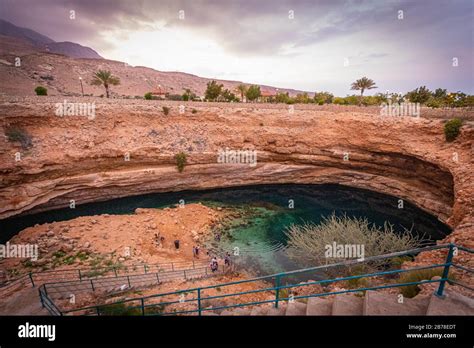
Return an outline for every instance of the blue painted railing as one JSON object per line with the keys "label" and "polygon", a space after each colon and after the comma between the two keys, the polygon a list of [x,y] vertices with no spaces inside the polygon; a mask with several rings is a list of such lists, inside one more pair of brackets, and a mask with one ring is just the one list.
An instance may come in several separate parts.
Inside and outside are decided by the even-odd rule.
{"label": "blue painted railing", "polygon": [[[445,244],[414,249],[366,258],[362,261],[356,260],[351,260],[338,263],[309,268],[238,281],[159,294],[138,298],[134,298],[102,305],[97,305],[70,310],[61,311],[49,297],[46,302],[55,307],[50,313],[54,315],[84,315],[132,314],[141,315],[165,315],[188,314],[200,315],[204,312],[258,305],[266,303],[273,303],[276,308],[280,302],[313,297],[318,297],[371,290],[400,287],[430,283],[440,283],[435,293],[442,298],[446,282],[460,286],[474,291],[472,287],[449,277],[451,267],[472,274],[474,270],[454,263],[453,259],[459,251],[474,253],[474,250],[453,244]],[[410,268],[389,270],[350,276],[298,283],[283,282],[284,278],[289,278],[306,274],[316,274],[329,269],[340,267],[346,267],[411,255],[416,255],[420,253],[434,250],[447,250],[446,258],[444,263]],[[323,285],[343,281],[347,281],[365,278],[393,275],[442,267],[442,276],[438,279],[431,279],[401,283],[391,283],[383,285],[361,287],[361,288],[319,293],[313,293],[308,295],[288,296],[288,289],[305,287],[313,285]],[[244,284],[252,284],[258,288],[253,290],[205,296],[204,292],[220,292],[224,288]],[[255,300],[248,302],[242,302],[241,298],[246,295],[253,295],[267,292],[274,292],[274,298],[267,300]],[[212,306],[202,304],[208,301],[239,296],[238,303],[228,305]],[[165,312],[166,306],[194,303],[196,308],[177,311]],[[190,294],[195,294],[191,299],[185,297]],[[40,288],[40,296],[48,296],[42,293]],[[155,302],[164,299],[166,302]],[[274,286],[269,286],[269,280]],[[168,300],[169,296],[175,300]]]}

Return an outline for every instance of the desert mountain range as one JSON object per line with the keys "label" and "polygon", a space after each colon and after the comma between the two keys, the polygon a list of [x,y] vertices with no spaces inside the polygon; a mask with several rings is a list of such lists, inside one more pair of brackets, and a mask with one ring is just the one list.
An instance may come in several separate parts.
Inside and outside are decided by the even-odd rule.
{"label": "desert mountain range", "polygon": [[[235,93],[236,86],[243,82],[205,78],[182,72],[164,72],[141,66],[131,66],[124,62],[115,61],[102,58],[98,53],[91,48],[70,42],[57,42],[35,31],[25,28],[21,28],[7,21],[0,20],[0,78],[2,82],[0,88],[0,94],[25,96],[35,94],[34,89],[40,85],[48,88],[48,95],[80,96],[82,94],[80,77],[82,78],[84,94],[98,96],[105,94],[103,88],[90,85],[93,73],[100,69],[109,70],[121,79],[120,86],[111,86],[111,97],[142,97],[145,93],[155,90],[160,86],[170,94],[182,94],[184,89],[190,89],[199,96],[204,95],[207,83],[212,80],[216,80]],[[278,91],[292,95],[304,92],[292,89],[278,88]],[[276,93],[277,87],[260,85],[262,90]],[[19,60],[20,66],[15,65]]]}

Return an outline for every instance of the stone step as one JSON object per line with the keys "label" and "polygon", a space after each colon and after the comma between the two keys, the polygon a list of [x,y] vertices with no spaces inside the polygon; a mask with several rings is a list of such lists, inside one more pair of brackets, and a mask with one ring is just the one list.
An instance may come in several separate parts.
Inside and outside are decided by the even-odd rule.
{"label": "stone step", "polygon": [[318,297],[310,297],[308,300],[307,306],[306,315],[311,316],[324,316],[331,315],[332,311],[332,306],[333,302],[330,299]]}
{"label": "stone step", "polygon": [[279,307],[278,308],[272,307],[269,309],[268,310],[266,315],[269,316],[281,316],[285,315],[286,311],[287,304],[285,303],[279,303]]}
{"label": "stone step", "polygon": [[363,311],[363,305],[364,299],[361,297],[353,294],[345,293],[343,294],[339,294],[335,297],[332,308],[332,315],[362,315]]}
{"label": "stone step", "polygon": [[237,308],[233,310],[233,314],[231,315],[238,316],[249,316],[251,312],[251,309],[247,308]]}
{"label": "stone step", "polygon": [[267,313],[270,308],[268,305],[261,305],[257,306],[254,306],[251,311],[250,314],[252,316],[256,316],[267,315]]}
{"label": "stone step", "polygon": [[452,290],[446,289],[444,293],[444,297],[440,298],[434,294],[431,296],[426,315],[437,315],[441,316],[448,315],[474,315],[474,299],[465,296],[458,293],[453,292]]}
{"label": "stone step", "polygon": [[430,300],[430,296],[418,296],[414,298],[403,298],[403,302],[399,304],[399,295],[395,294],[384,293],[373,291],[367,291],[365,295],[363,310],[363,315],[425,315]]}
{"label": "stone step", "polygon": [[295,301],[296,302],[288,303],[287,308],[285,314],[287,316],[299,316],[306,315],[307,304],[301,302]]}
{"label": "stone step", "polygon": [[224,310],[220,313],[220,316],[230,316],[234,315],[232,310],[228,309]]}

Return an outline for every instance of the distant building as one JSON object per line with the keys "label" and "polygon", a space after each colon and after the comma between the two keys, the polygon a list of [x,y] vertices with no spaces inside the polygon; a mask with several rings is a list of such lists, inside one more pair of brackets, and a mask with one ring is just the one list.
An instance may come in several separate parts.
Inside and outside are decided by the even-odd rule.
{"label": "distant building", "polygon": [[152,97],[154,97],[160,99],[166,99],[167,95],[168,95],[168,91],[164,87],[160,86],[159,85],[156,89],[151,92]]}
{"label": "distant building", "polygon": [[261,92],[261,96],[259,99],[260,102],[271,102],[275,100],[276,96],[277,95],[275,91],[266,90],[262,90]]}

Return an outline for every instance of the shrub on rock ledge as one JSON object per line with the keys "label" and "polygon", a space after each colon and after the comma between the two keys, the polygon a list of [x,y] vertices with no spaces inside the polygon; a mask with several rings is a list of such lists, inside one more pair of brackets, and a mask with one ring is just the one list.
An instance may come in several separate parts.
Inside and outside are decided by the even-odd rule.
{"label": "shrub on rock ledge", "polygon": [[177,154],[176,153],[175,157],[178,170],[181,173],[183,171],[187,161],[187,155],[183,152],[181,152]]}
{"label": "shrub on rock ledge", "polygon": [[45,87],[39,86],[35,88],[35,91],[36,95],[41,96],[47,96],[47,89]]}
{"label": "shrub on rock ledge", "polygon": [[23,149],[27,149],[32,146],[32,142],[31,137],[28,132],[21,127],[19,126],[11,126],[5,129],[5,134],[10,142],[20,142]]}
{"label": "shrub on rock ledge", "polygon": [[446,141],[450,142],[455,140],[459,134],[460,133],[460,129],[462,125],[462,120],[458,119],[459,118],[455,118],[445,123],[444,130]]}

